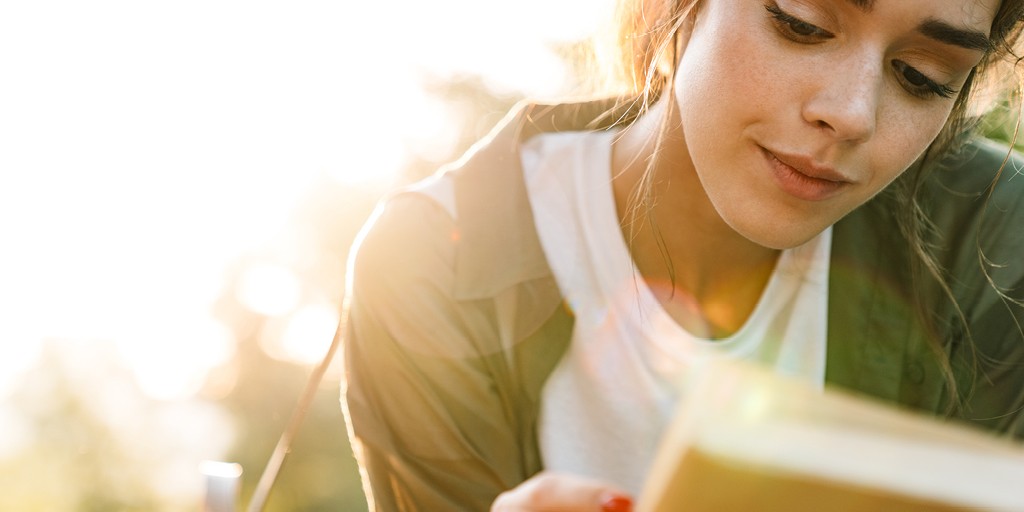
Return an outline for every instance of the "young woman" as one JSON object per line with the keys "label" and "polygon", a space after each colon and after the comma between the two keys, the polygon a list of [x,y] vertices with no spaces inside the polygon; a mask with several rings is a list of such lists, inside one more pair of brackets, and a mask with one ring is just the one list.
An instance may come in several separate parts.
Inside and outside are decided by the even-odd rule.
{"label": "young woman", "polygon": [[346,412],[373,508],[386,510],[625,510],[640,488],[661,432],[682,397],[674,382],[708,356],[750,359],[818,385],[834,385],[1015,436],[1024,437],[1024,181],[1014,178],[1022,162],[1006,148],[965,135],[988,103],[1020,88],[1017,46],[1024,10],[1021,0],[638,0],[623,5],[619,38],[626,99],[519,108],[454,167],[387,200],[366,229],[350,269],[346,348]]}

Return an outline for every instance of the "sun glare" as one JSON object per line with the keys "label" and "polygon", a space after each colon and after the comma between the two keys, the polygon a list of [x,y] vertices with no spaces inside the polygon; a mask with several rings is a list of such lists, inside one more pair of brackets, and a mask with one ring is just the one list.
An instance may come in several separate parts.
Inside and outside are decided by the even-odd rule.
{"label": "sun glare", "polygon": [[266,263],[258,263],[244,269],[237,293],[238,300],[252,311],[258,313],[269,316],[275,316],[284,314],[292,310],[298,302],[301,292],[301,283],[298,277],[288,267],[276,264]]}
{"label": "sun glare", "polygon": [[313,303],[301,307],[279,324],[265,331],[260,339],[261,346],[268,354],[277,359],[303,364],[314,364],[323,358],[334,336],[339,320],[338,306],[327,303]]}
{"label": "sun glare", "polygon": [[[346,237],[327,230],[350,224],[352,235],[367,213],[352,207],[398,183],[413,162],[435,165],[453,157],[463,140],[467,97],[452,102],[436,84],[470,80],[500,97],[549,96],[572,87],[571,69],[560,55],[560,46],[582,39],[594,29],[612,0],[374,2],[198,0],[169,2],[39,0],[4,3],[0,13],[0,61],[5,76],[0,97],[0,325],[0,467],[45,468],[50,441],[37,437],[32,422],[68,407],[55,396],[65,381],[74,396],[147,474],[133,475],[169,503],[195,505],[198,461],[221,458],[232,442],[235,428],[226,412],[203,400],[204,386],[231,391],[238,370],[231,365],[248,336],[274,359],[308,366],[323,357],[338,324],[344,254],[321,254],[322,244]],[[326,182],[345,195],[321,210],[354,217],[312,225],[297,213],[309,208]],[[17,492],[2,486],[0,508],[20,506],[54,490],[31,486]],[[54,495],[43,509],[70,509],[91,490],[69,487]],[[57,476],[74,480],[72,468]]]}
{"label": "sun glare", "polygon": [[145,394],[155,399],[168,400],[186,398],[193,395],[201,388],[209,371],[228,361],[234,352],[236,341],[232,330],[213,318],[181,318],[180,319],[137,338],[126,338],[117,340],[119,354],[127,367],[131,369],[138,384]]}

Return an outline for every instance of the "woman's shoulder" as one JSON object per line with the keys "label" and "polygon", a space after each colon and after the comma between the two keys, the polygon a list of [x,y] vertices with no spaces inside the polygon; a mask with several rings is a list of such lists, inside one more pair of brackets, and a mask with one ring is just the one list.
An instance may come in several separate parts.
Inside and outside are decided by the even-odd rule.
{"label": "woman's shoulder", "polygon": [[440,290],[450,288],[455,249],[453,235],[456,229],[452,212],[445,203],[443,195],[435,191],[443,189],[443,184],[436,183],[428,187],[404,189],[388,195],[378,205],[353,244],[349,264],[349,287],[357,287],[361,295],[386,296],[398,296],[409,291],[412,283],[428,284]]}
{"label": "woman's shoulder", "polygon": [[[514,342],[541,327],[561,303],[561,297],[536,233],[518,157],[517,125],[510,121],[499,133],[473,148],[467,156],[440,170],[437,174],[391,193],[383,199],[358,236],[350,257],[348,276],[348,295],[361,312],[371,311],[389,325],[408,325],[410,330],[427,326],[436,334],[457,328],[477,332],[481,336],[437,335],[438,349],[451,350],[452,340],[494,338],[488,330],[507,322],[511,327],[507,331]],[[515,310],[515,318],[502,318],[503,313]],[[506,307],[510,304],[520,304],[511,310]],[[476,347],[480,352],[492,349]]]}
{"label": "woman's shoulder", "polygon": [[1024,181],[1024,155],[1003,143],[983,138],[976,138],[966,145],[963,150],[945,160],[934,172],[927,195],[929,219],[933,222],[939,238],[936,243],[965,265],[977,262],[978,250],[999,260],[996,265],[1009,264],[1024,276],[1024,267],[1020,261],[1020,255],[1024,253]]}
{"label": "woman's shoulder", "polygon": [[[990,208],[998,210],[992,214],[999,216],[1012,215],[1019,216],[1024,215],[1024,168],[1024,155],[1002,142],[980,137],[976,137],[964,145],[960,150],[946,158],[936,167],[931,184],[930,196],[936,201],[952,201],[949,205],[935,209],[935,215],[942,220],[944,212],[962,215],[966,213],[978,215]],[[954,206],[954,210],[949,212],[948,206]],[[951,218],[955,215],[944,215]]]}
{"label": "woman's shoulder", "polygon": [[456,161],[442,168],[433,176],[389,195],[380,205],[358,238],[350,272],[356,280],[371,281],[377,286],[406,287],[411,280],[428,281],[457,300],[490,298],[515,285],[552,277],[537,234],[524,181],[519,151],[524,142],[539,134],[546,133],[606,128],[628,120],[635,109],[635,104],[613,98],[558,104],[522,103],[514,107],[497,126]]}

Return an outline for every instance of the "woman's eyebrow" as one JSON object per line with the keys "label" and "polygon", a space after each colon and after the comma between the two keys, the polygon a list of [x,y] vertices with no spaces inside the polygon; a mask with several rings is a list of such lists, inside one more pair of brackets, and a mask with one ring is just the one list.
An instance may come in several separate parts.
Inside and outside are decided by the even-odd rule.
{"label": "woman's eyebrow", "polygon": [[917,29],[923,35],[940,42],[972,50],[987,52],[993,48],[993,44],[987,35],[979,31],[956,27],[940,20],[929,18],[920,24]]}
{"label": "woman's eyebrow", "polygon": [[[925,36],[940,42],[961,47],[972,50],[987,52],[993,49],[994,45],[987,35],[979,31],[959,28],[940,20],[928,18],[918,26],[918,31]],[[874,0],[846,0],[863,12],[870,12],[874,6]]]}
{"label": "woman's eyebrow", "polygon": [[873,9],[874,0],[847,0],[861,10],[865,12],[869,12]]}

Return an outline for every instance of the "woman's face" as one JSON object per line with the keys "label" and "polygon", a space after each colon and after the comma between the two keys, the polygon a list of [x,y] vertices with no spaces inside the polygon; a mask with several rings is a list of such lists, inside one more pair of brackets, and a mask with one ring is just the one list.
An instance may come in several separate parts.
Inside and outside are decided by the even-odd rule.
{"label": "woman's face", "polygon": [[705,0],[700,7],[676,77],[675,97],[679,105],[686,150],[704,190],[718,214],[737,232],[762,246],[786,249],[803,243],[875,195],[915,161],[939,133],[970,70],[981,60],[999,0]]}

